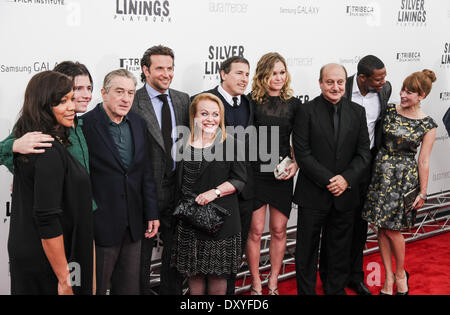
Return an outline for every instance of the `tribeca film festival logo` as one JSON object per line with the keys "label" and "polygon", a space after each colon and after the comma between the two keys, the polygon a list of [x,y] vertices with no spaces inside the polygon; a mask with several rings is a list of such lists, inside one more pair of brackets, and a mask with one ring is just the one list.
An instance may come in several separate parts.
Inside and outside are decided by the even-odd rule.
{"label": "tribeca film festival logo", "polygon": [[248,11],[248,4],[243,2],[234,2],[210,1],[208,5],[208,8],[210,13],[219,14],[246,14]]}
{"label": "tribeca film festival logo", "polygon": [[167,1],[161,1],[157,0],[153,1],[135,0],[116,0],[116,5],[115,9],[114,20],[128,22],[165,22],[169,23],[172,22],[172,18],[170,15],[170,2],[166,0]]}
{"label": "tribeca film festival logo", "polygon": [[44,71],[52,70],[57,64],[57,62],[39,61],[34,62],[34,63],[26,65],[12,65],[0,64],[0,73],[27,73],[29,74],[36,73]]}
{"label": "tribeca film festival logo", "polygon": [[347,5],[346,8],[346,14],[347,16],[356,17],[372,17],[374,16],[376,12],[376,8],[374,6],[354,5]]}
{"label": "tribeca film festival logo", "polygon": [[422,27],[426,26],[427,18],[427,12],[425,9],[425,0],[401,0],[401,7],[398,12],[397,21],[397,26],[411,26]]}
{"label": "tribeca film festival logo", "polygon": [[134,73],[139,72],[140,74],[141,68],[140,63],[140,59],[138,58],[120,58],[119,61],[119,67],[127,70]]}
{"label": "tribeca film festival logo", "polygon": [[396,54],[396,60],[399,62],[420,62],[421,60],[421,53],[419,52],[401,52]]}
{"label": "tribeca film festival logo", "polygon": [[210,45],[208,48],[208,54],[207,59],[204,64],[204,72],[203,79],[216,80],[220,79],[220,68],[223,61],[231,57],[236,56],[244,57],[245,48],[241,45],[228,45],[218,46]]}
{"label": "tribeca film festival logo", "polygon": [[442,92],[440,94],[440,100],[443,101],[449,101],[450,99],[450,92],[446,91]]}

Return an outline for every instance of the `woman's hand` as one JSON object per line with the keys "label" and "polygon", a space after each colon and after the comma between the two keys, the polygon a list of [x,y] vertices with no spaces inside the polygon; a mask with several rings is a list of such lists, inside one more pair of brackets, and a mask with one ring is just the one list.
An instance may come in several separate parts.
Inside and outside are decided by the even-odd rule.
{"label": "woman's hand", "polygon": [[70,284],[70,274],[68,273],[66,278],[59,281],[58,282],[58,295],[74,295],[72,288],[72,287]]}
{"label": "woman's hand", "polygon": [[418,195],[415,200],[413,204],[412,203],[412,208],[416,210],[418,210],[424,206],[425,202],[426,201],[419,196],[421,195]]}
{"label": "woman's hand", "polygon": [[214,189],[212,189],[210,190],[198,195],[195,200],[196,203],[200,205],[205,205],[213,201],[217,198],[217,194],[216,194]]}
{"label": "woman's hand", "polygon": [[287,180],[293,177],[296,173],[298,169],[298,166],[296,162],[295,161],[285,169],[286,175],[282,178],[279,179],[281,180]]}

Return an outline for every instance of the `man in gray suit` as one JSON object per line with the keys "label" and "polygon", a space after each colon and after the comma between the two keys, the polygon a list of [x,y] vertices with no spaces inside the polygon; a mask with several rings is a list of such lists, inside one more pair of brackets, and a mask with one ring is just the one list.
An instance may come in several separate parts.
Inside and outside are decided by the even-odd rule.
{"label": "man in gray suit", "polygon": [[[158,205],[160,212],[160,237],[163,241],[162,262],[160,273],[160,295],[172,295],[181,294],[183,277],[174,268],[170,268],[170,260],[172,237],[175,229],[172,213],[176,205],[174,200],[176,186],[175,175],[176,164],[174,160],[176,139],[172,139],[172,130],[179,126],[189,126],[188,114],[190,101],[188,94],[178,91],[169,88],[174,75],[174,53],[170,48],[159,45],[148,48],[141,60],[141,81],[146,84],[137,91],[133,103],[132,110],[140,115],[147,123],[150,145],[150,156],[155,182],[157,187]],[[150,285],[150,269],[152,252],[154,240],[147,240],[142,243],[141,264],[141,294],[151,294]]]}

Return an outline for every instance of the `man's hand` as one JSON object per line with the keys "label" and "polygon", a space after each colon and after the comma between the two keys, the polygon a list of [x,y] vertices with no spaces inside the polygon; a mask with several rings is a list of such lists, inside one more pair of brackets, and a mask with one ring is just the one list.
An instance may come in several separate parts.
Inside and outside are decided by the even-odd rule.
{"label": "man's hand", "polygon": [[152,221],[148,221],[148,228],[145,232],[145,238],[151,238],[155,236],[158,232],[158,230],[160,225],[160,221],[158,220],[154,220]]}
{"label": "man's hand", "polygon": [[26,154],[39,153],[44,153],[46,149],[35,149],[41,147],[39,148],[51,147],[52,145],[50,142],[55,140],[51,136],[44,134],[41,132],[29,132],[24,135],[20,138],[15,140],[12,148],[14,153]]}
{"label": "man's hand", "polygon": [[345,192],[345,191],[348,187],[349,186],[346,180],[340,175],[337,175],[330,179],[330,183],[327,187],[328,190],[336,197],[340,196],[341,194]]}

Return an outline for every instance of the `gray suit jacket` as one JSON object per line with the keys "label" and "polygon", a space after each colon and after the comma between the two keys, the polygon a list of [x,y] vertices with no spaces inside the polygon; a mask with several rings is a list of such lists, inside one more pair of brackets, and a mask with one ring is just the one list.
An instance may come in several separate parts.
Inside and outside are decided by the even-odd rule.
{"label": "gray suit jacket", "polygon": [[[167,161],[162,134],[152,103],[145,87],[145,86],[135,92],[136,93],[132,108],[131,110],[141,116],[146,121],[150,145],[150,158],[157,190],[158,200],[161,202],[164,195],[162,185],[164,177],[164,172]],[[174,108],[176,123],[177,126],[189,126],[189,109],[190,99],[188,94],[173,89],[169,89],[169,94]]]}

